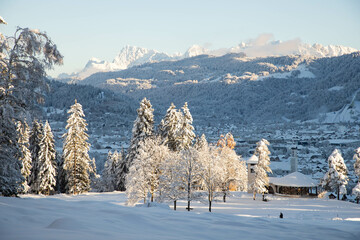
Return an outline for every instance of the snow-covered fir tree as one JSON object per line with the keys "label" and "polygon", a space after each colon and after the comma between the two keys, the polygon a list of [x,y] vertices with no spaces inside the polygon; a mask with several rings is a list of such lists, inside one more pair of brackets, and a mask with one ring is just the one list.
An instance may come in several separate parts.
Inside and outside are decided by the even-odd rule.
{"label": "snow-covered fir tree", "polygon": [[360,182],[360,147],[356,149],[353,158],[355,160],[354,167],[355,174],[358,176]]}
{"label": "snow-covered fir tree", "polygon": [[207,146],[208,144],[208,142],[207,142],[205,134],[202,134],[201,137],[199,137],[197,136],[194,144],[194,148],[198,150],[199,150]]}
{"label": "snow-covered fir tree", "polygon": [[20,188],[19,192],[26,193],[29,191],[30,187],[28,184],[31,172],[32,161],[31,154],[29,148],[29,127],[25,120],[24,124],[20,121],[19,120],[17,124],[18,142],[19,146],[21,150],[21,155],[20,160],[22,164],[21,173],[24,178],[24,180],[21,185],[21,190]]}
{"label": "snow-covered fir tree", "polygon": [[75,104],[71,106],[70,110],[68,111],[69,115],[66,128],[67,132],[63,136],[64,139],[63,150],[64,161],[63,168],[65,170],[66,190],[67,193],[76,194],[86,192],[90,190],[90,179],[89,174],[94,171],[91,165],[91,161],[88,153],[90,146],[88,142],[87,125],[86,121],[84,118],[85,116],[82,109],[82,105],[75,100]]}
{"label": "snow-covered fir tree", "polygon": [[230,187],[234,190],[243,191],[247,191],[247,170],[245,162],[241,160],[241,157],[237,155],[234,149],[236,144],[231,133],[227,133],[225,137],[222,134],[217,144],[218,150],[219,160],[221,163],[223,170],[222,174],[219,175],[220,180],[220,188],[222,192],[223,196],[223,201],[225,202],[227,197],[230,193]]}
{"label": "snow-covered fir tree", "polygon": [[24,179],[21,173],[21,161],[19,160],[21,156],[21,150],[17,142],[17,138],[16,125],[14,121],[15,115],[13,106],[11,104],[11,96],[6,96],[11,93],[6,93],[6,91],[0,84],[0,194],[7,196],[13,196],[18,194],[20,184],[24,182]]}
{"label": "snow-covered fir tree", "polygon": [[359,204],[360,198],[360,182],[358,182],[356,186],[352,189],[352,194],[354,195],[357,202],[357,204]]}
{"label": "snow-covered fir tree", "polygon": [[353,188],[352,193],[356,197],[357,203],[359,203],[360,197],[360,148],[357,148],[355,151],[355,153],[353,159],[355,160],[354,167],[355,174],[357,175],[358,179],[358,181],[357,185]]}
{"label": "snow-covered fir tree", "polygon": [[[139,146],[141,141],[148,137],[153,135],[154,118],[153,113],[154,110],[151,105],[150,101],[145,98],[140,102],[140,106],[137,110],[138,114],[133,126],[132,132],[132,136],[130,146],[128,150],[125,163],[121,167],[121,175],[124,176],[129,170],[129,168],[138,153]],[[119,185],[120,190],[125,190],[125,182],[121,182]],[[121,179],[125,179],[122,176]]]}
{"label": "snow-covered fir tree", "polygon": [[159,127],[159,131],[162,138],[165,143],[169,148],[169,149],[173,151],[177,151],[177,145],[178,135],[180,130],[181,124],[182,114],[176,110],[175,104],[171,103],[171,105],[168,109],[166,114],[162,120]]}
{"label": "snow-covered fir tree", "polygon": [[31,153],[32,163],[32,167],[29,185],[30,183],[31,192],[36,193],[40,192],[39,191],[39,184],[38,186],[39,180],[38,182],[39,177],[38,175],[41,167],[39,162],[40,148],[40,144],[43,137],[43,124],[37,120],[35,119],[32,124],[32,128],[31,128],[29,141],[30,145],[29,149]]}
{"label": "snow-covered fir tree", "polygon": [[47,120],[44,125],[43,136],[40,143],[39,159],[38,162],[39,170],[38,177],[35,185],[37,189],[33,188],[36,192],[48,195],[50,194],[50,192],[55,190],[56,182],[57,168],[56,157],[56,153],[53,135],[51,129],[50,125]]}
{"label": "snow-covered fir tree", "polygon": [[153,201],[156,193],[158,193],[160,175],[161,173],[161,164],[168,158],[169,154],[169,150],[162,142],[160,138],[156,137],[148,137],[141,142],[138,150],[138,154],[136,154],[130,169],[129,173],[126,178],[126,191],[130,204],[134,204],[141,199],[145,201],[148,194],[150,194],[151,198],[151,202]]}
{"label": "snow-covered fir tree", "polygon": [[269,158],[270,152],[267,146],[271,144],[265,139],[260,140],[262,141],[257,142],[257,146],[254,153],[258,158],[258,163],[255,167],[255,179],[253,184],[251,187],[253,191],[253,198],[255,201],[256,195],[256,193],[261,193],[263,196],[263,200],[264,198],[264,194],[267,193],[267,188],[265,188],[269,185],[269,181],[267,173],[272,172],[269,166],[270,164],[270,156]]}
{"label": "snow-covered fir tree", "polygon": [[174,205],[174,209],[176,211],[177,201],[183,197],[184,193],[184,187],[182,179],[181,168],[182,167],[181,162],[181,158],[178,152],[173,152],[173,151],[169,153],[169,157],[161,164],[160,169],[161,174],[159,181],[159,189],[161,192],[161,200],[167,199],[172,201]]}
{"label": "snow-covered fir tree", "polygon": [[182,106],[183,115],[181,120],[181,124],[179,132],[177,142],[178,140],[177,146],[178,150],[188,149],[192,144],[195,137],[194,128],[192,125],[193,119],[191,114],[189,110],[187,102],[186,101],[183,107]]}
{"label": "snow-covered fir tree", "polygon": [[347,168],[342,157],[341,152],[337,149],[335,149],[329,157],[328,160],[328,165],[329,169],[328,171],[324,176],[321,182],[323,187],[327,190],[333,191],[337,192],[337,197],[339,201],[340,198],[340,194],[346,194],[346,186],[348,182],[347,169]]}

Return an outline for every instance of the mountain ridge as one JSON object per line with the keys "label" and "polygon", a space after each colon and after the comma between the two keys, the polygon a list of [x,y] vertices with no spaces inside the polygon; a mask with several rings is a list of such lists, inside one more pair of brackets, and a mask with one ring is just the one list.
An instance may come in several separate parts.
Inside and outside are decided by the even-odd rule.
{"label": "mountain ridge", "polygon": [[184,54],[176,53],[171,55],[166,53],[155,50],[139,47],[127,45],[119,52],[111,62],[94,58],[89,59],[84,68],[78,72],[70,74],[63,73],[58,75],[57,80],[74,83],[82,80],[90,76],[95,73],[102,72],[120,71],[132,67],[147,63],[163,61],[174,61],[206,54],[206,55],[221,56],[231,53],[244,53],[248,56],[259,57],[259,53],[263,57],[268,56],[299,55],[307,55],[317,57],[333,57],[351,53],[357,51],[357,49],[342,46],[332,45],[324,46],[320,44],[298,44],[294,47],[290,48],[285,44],[280,41],[273,41],[266,45],[255,45],[251,43],[245,43],[243,42],[236,46],[226,49],[210,50],[198,45],[191,46]]}

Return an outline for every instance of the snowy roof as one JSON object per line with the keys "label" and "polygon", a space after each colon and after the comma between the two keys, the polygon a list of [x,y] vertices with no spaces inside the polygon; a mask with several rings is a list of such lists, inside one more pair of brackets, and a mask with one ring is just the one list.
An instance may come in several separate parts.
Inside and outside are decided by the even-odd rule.
{"label": "snowy roof", "polygon": [[258,162],[258,157],[256,155],[252,155],[246,162],[249,164],[253,164],[251,163],[257,164]]}
{"label": "snowy roof", "polygon": [[317,181],[308,176],[298,172],[294,172],[290,174],[280,178],[269,178],[269,182],[275,185],[281,186],[300,187],[314,187],[318,185]]}

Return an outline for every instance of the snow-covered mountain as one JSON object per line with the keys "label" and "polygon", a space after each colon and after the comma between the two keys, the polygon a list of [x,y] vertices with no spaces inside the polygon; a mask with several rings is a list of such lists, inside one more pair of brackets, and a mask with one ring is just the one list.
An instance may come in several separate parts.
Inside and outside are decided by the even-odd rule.
{"label": "snow-covered mountain", "polygon": [[139,47],[131,46],[125,46],[114,59],[112,62],[105,61],[95,58],[91,58],[80,72],[69,74],[63,73],[58,76],[59,80],[67,81],[71,80],[76,81],[82,80],[97,72],[107,72],[123,70],[128,68],[146,63],[173,60],[178,60],[197,56],[205,54],[209,55],[220,56],[230,53],[244,53],[250,57],[280,56],[289,55],[307,55],[317,57],[332,57],[347,54],[358,51],[358,50],[350,47],[338,46],[333,45],[325,46],[318,44],[311,45],[298,42],[290,41],[285,42],[277,41],[268,42],[260,44],[256,42],[241,43],[235,47],[212,50],[210,50],[198,45],[193,45],[183,54],[178,53],[171,55],[166,53]]}
{"label": "snow-covered mountain", "polygon": [[151,50],[144,48],[132,46],[125,46],[114,59],[112,62],[96,59],[98,58],[91,58],[80,72],[69,74],[63,73],[58,76],[58,79],[64,79],[68,80],[71,79],[74,81],[81,80],[95,73],[100,72],[119,71],[133,66],[140,65],[144,63],[176,59],[179,55],[175,54],[173,55],[169,55],[166,53],[159,52],[155,50]]}

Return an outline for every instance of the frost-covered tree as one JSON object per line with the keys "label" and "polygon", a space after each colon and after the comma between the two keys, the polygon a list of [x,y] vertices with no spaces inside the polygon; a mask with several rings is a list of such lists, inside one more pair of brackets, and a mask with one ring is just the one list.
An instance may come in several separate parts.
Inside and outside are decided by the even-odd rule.
{"label": "frost-covered tree", "polygon": [[178,150],[188,149],[188,148],[192,146],[192,143],[195,137],[194,128],[192,125],[193,119],[191,114],[189,110],[187,102],[185,102],[184,106],[182,107],[183,115],[182,113],[181,125],[180,127],[177,142],[178,140],[177,146]]}
{"label": "frost-covered tree", "polygon": [[257,142],[257,146],[254,153],[258,158],[258,163],[255,167],[255,179],[252,187],[253,193],[253,198],[255,201],[256,195],[256,193],[261,193],[263,196],[263,200],[264,198],[264,194],[268,191],[266,187],[269,185],[269,181],[267,173],[272,172],[269,166],[270,164],[270,156],[269,158],[270,152],[267,146],[271,144],[265,139],[260,140],[262,141]]}
{"label": "frost-covered tree", "polygon": [[177,151],[177,140],[181,125],[182,114],[176,110],[175,104],[171,103],[171,105],[168,109],[166,114],[162,120],[160,124],[159,129],[160,135],[165,143],[169,148],[169,149],[173,151]]}
{"label": "frost-covered tree", "polygon": [[221,177],[224,173],[224,169],[216,148],[213,146],[207,147],[209,146],[205,146],[199,150],[198,156],[200,164],[199,174],[201,178],[201,184],[202,188],[207,192],[208,201],[209,205],[209,213],[212,209],[212,202],[215,196],[215,193],[221,184]]}
{"label": "frost-covered tree", "polygon": [[195,187],[196,188],[200,181],[200,174],[199,176],[200,170],[199,172],[200,168],[199,156],[198,151],[192,147],[190,147],[190,148],[182,150],[180,153],[181,159],[181,168],[180,172],[186,196],[187,204],[188,202],[187,209],[189,211],[191,210],[190,205],[191,201],[195,198],[194,191]]}
{"label": "frost-covered tree", "polygon": [[51,129],[50,124],[46,121],[43,132],[43,136],[40,143],[40,147],[38,163],[39,169],[38,177],[34,185],[34,191],[38,193],[49,195],[51,191],[55,191],[56,182],[57,168],[56,157],[56,153],[53,135]]}
{"label": "frost-covered tree", "polygon": [[[123,173],[126,174],[129,170],[129,168],[138,153],[139,146],[141,141],[148,137],[153,135],[154,118],[153,113],[154,110],[151,105],[150,101],[145,98],[140,102],[140,106],[137,110],[138,115],[134,123],[132,131],[132,136],[130,146],[127,153],[126,161],[121,168]],[[125,189],[125,182],[120,183],[120,188]]]}
{"label": "frost-covered tree", "polygon": [[31,192],[36,193],[38,193],[39,188],[38,183],[39,176],[38,175],[41,167],[39,163],[40,148],[40,144],[43,137],[43,124],[37,120],[35,119],[32,124],[32,128],[31,128],[29,141],[30,145],[29,149],[31,153],[32,163],[32,168],[30,178],[30,182]]}
{"label": "frost-covered tree", "polygon": [[151,203],[154,199],[155,192],[158,192],[160,175],[161,175],[161,163],[165,161],[169,154],[169,149],[165,145],[161,143],[161,139],[156,137],[148,137],[141,142],[138,150],[139,152],[135,156],[135,158],[131,167],[129,173],[126,178],[127,179],[126,190],[130,204],[134,204],[142,198],[146,201],[147,194],[151,194]]}
{"label": "frost-covered tree", "polygon": [[19,120],[17,124],[18,142],[21,152],[20,162],[22,163],[21,173],[25,180],[21,183],[21,187],[20,192],[25,193],[29,191],[30,187],[28,184],[31,172],[32,161],[30,149],[29,151],[29,127],[27,123],[25,122],[23,123]]}
{"label": "frost-covered tree", "polygon": [[182,179],[181,168],[182,167],[181,162],[181,158],[178,152],[170,152],[168,158],[161,164],[160,169],[161,172],[159,184],[159,189],[161,192],[161,199],[168,199],[174,202],[174,210],[176,210],[176,205],[178,200],[181,199],[184,194],[184,187]]}
{"label": "frost-covered tree", "polygon": [[329,157],[328,160],[328,165],[329,169],[327,173],[326,172],[322,180],[322,185],[326,190],[335,191],[337,192],[337,197],[338,201],[340,198],[340,194],[346,194],[346,186],[348,182],[347,169],[347,168],[342,157],[341,152],[337,149],[335,149]]}
{"label": "frost-covered tree", "polygon": [[66,190],[67,193],[76,194],[86,192],[90,190],[90,179],[89,174],[94,171],[91,165],[91,161],[88,153],[90,146],[88,142],[87,125],[86,121],[84,118],[85,116],[82,109],[82,105],[75,100],[75,104],[71,106],[70,110],[68,111],[69,115],[66,128],[67,132],[63,136],[64,139],[63,150],[64,161],[63,168],[65,170]]}
{"label": "frost-covered tree", "polygon": [[223,196],[223,201],[225,202],[227,197],[230,193],[230,187],[240,191],[247,191],[247,170],[245,162],[241,160],[241,156],[237,155],[234,149],[236,143],[231,133],[227,133],[225,136],[221,135],[217,143],[219,159],[223,168],[223,173],[219,176],[221,184],[220,183],[220,188],[222,192]]}

